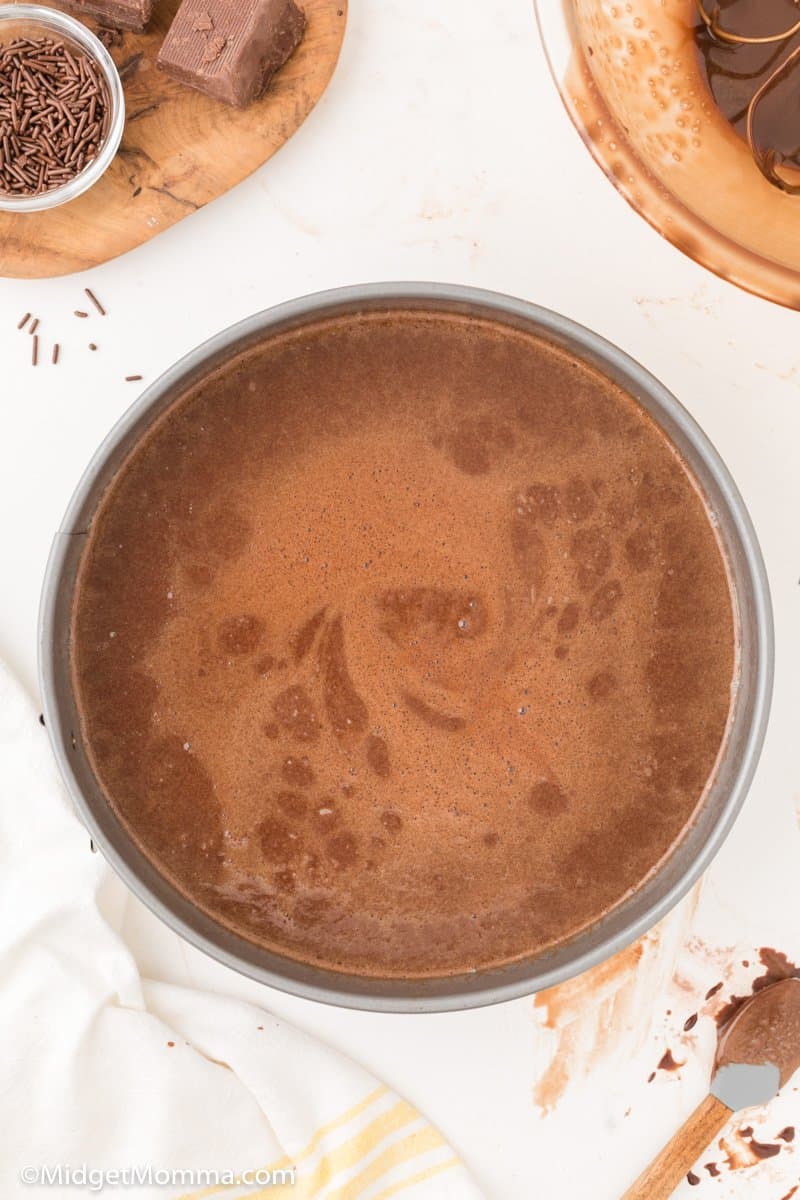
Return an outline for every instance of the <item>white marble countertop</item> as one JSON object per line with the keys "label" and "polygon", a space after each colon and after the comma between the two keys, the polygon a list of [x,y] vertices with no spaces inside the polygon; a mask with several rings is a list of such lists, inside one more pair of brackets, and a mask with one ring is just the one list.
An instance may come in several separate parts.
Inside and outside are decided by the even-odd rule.
{"label": "white marble countertop", "polygon": [[[134,372],[151,381],[181,354],[241,317],[289,297],[347,283],[393,279],[451,280],[513,293],[561,311],[617,342],[664,381],[698,419],[724,456],[748,504],[761,540],[774,594],[778,656],[773,715],[763,758],[744,813],[709,875],[697,915],[682,914],[670,928],[691,944],[676,984],[661,980],[645,1004],[601,1006],[578,1014],[563,1098],[546,1116],[534,1101],[557,1036],[542,1027],[548,1012],[528,999],[482,1011],[448,1016],[388,1017],[327,1008],[285,996],[240,978],[183,944],[133,901],[127,910],[126,931],[145,972],[250,997],[347,1051],[403,1092],[441,1126],[493,1200],[554,1196],[614,1200],[703,1093],[714,1039],[712,1019],[703,1016],[690,1037],[674,1034],[731,963],[753,962],[756,947],[773,946],[800,958],[800,852],[797,732],[800,715],[800,469],[800,316],[737,291],[679,254],[632,212],[594,166],[562,109],[539,44],[531,0],[434,0],[412,7],[400,0],[353,0],[341,65],[323,101],[289,144],[249,181],[147,245],[89,274],[42,282],[0,281],[0,359],[2,365],[0,653],[35,692],[36,618],[40,585],[49,545],[80,472],[102,437],[143,387],[123,381]],[[800,1155],[790,1147],[766,1163],[731,1171],[716,1148],[723,1174],[684,1194],[781,1200],[800,1179]],[[40,317],[42,337],[62,342],[61,366],[31,369],[29,341],[14,328],[28,309]],[[800,1111],[795,1089],[756,1128],[768,1140]],[[74,320],[85,285],[93,287],[110,311],[103,324]],[[667,1044],[685,1067],[646,1083]],[[742,980],[757,972],[737,966]]]}

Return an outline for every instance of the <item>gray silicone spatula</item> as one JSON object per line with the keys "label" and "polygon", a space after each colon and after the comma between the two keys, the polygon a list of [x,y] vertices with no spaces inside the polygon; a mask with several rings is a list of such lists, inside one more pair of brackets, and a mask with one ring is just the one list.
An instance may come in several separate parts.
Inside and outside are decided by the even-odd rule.
{"label": "gray silicone spatula", "polygon": [[767,1104],[800,1066],[800,979],[790,978],[764,988],[743,1004],[721,1031],[710,1092],[659,1155],[625,1194],[622,1200],[667,1200],[736,1111]]}

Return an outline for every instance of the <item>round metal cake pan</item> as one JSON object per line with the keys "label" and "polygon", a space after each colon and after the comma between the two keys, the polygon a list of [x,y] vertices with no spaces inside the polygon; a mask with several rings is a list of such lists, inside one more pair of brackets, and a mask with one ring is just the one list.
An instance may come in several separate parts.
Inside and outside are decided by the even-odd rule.
{"label": "round metal cake pan", "polygon": [[[767,724],[773,676],[773,626],[767,577],[755,532],[737,488],[714,447],[685,409],[654,377],[614,345],[568,319],[524,301],[467,287],[406,283],[357,286],[290,301],[245,320],[192,352],[151,385],[106,438],[83,475],[53,544],[44,582],[39,631],[40,679],[46,725],[62,773],[78,813],[94,841],[132,891],[178,934],[221,962],[261,982],[305,998],[370,1011],[429,1012],[465,1009],[513,999],[545,989],[580,973],[622,950],[666,915],[706,870],[736,819],[755,771]],[[216,922],[180,893],[138,849],[111,807],[92,770],[83,740],[70,669],[70,621],[78,566],[97,505],[119,467],[155,419],[187,388],[233,355],[276,334],[325,317],[396,308],[454,312],[530,331],[602,371],[642,405],[670,438],[701,487],[719,531],[734,583],[739,629],[739,674],[726,741],[715,773],[692,824],[668,858],[641,888],[591,927],[542,954],[503,967],[423,980],[374,979],[317,968],[266,950]]]}

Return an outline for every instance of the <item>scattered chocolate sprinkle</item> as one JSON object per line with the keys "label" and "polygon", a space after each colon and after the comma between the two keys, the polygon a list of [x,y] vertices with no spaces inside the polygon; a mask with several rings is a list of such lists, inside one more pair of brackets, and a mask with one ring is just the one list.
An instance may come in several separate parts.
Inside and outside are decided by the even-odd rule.
{"label": "scattered chocolate sprinkle", "polygon": [[650,1083],[654,1080],[656,1076],[656,1072],[654,1070],[649,1076],[647,1082]]}
{"label": "scattered chocolate sprinkle", "polygon": [[52,357],[52,364],[57,365],[59,361],[60,353],[60,345],[57,343],[55,343],[53,348]]}
{"label": "scattered chocolate sprinkle", "polygon": [[90,58],[54,37],[18,37],[0,47],[0,193],[21,198],[33,197],[63,186],[79,174],[98,154],[106,132],[108,103],[105,85],[100,69]]}
{"label": "scattered chocolate sprinkle", "polygon": [[685,1065],[685,1061],[680,1063],[675,1060],[671,1050],[667,1049],[658,1064],[658,1069],[665,1071],[676,1071]]}
{"label": "scattered chocolate sprinkle", "polygon": [[32,323],[28,331],[31,335],[35,334],[37,330],[40,323],[40,321],[37,317]]}
{"label": "scattered chocolate sprinkle", "polygon": [[690,1016],[685,1022],[683,1026],[684,1032],[688,1032],[694,1028],[698,1022],[698,1014],[696,1013]]}
{"label": "scattered chocolate sprinkle", "polygon": [[30,319],[32,313],[26,313],[23,317],[18,324],[17,329],[22,330],[26,325]]}
{"label": "scattered chocolate sprinkle", "polygon": [[98,347],[95,343],[89,343],[89,348],[91,352],[97,351]]}
{"label": "scattered chocolate sprinkle", "polygon": [[782,1146],[775,1144],[765,1144],[753,1139],[750,1142],[750,1148],[757,1158],[762,1159],[768,1159],[776,1156],[781,1153]]}
{"label": "scattered chocolate sprinkle", "polygon": [[39,340],[38,335],[34,335],[32,341],[32,364],[35,368],[38,364],[38,348]]}
{"label": "scattered chocolate sprinkle", "polygon": [[800,1188],[800,1184],[797,1184],[789,1190],[781,1200],[791,1200],[796,1194]]}
{"label": "scattered chocolate sprinkle", "polygon": [[796,1134],[795,1126],[786,1126],[781,1132],[777,1134],[777,1139],[785,1142],[786,1143],[791,1143],[794,1141]]}
{"label": "scattered chocolate sprinkle", "polygon": [[700,1184],[701,1180],[694,1172],[690,1171],[687,1175],[687,1181],[690,1186],[696,1186]]}
{"label": "scattered chocolate sprinkle", "polygon": [[44,727],[45,725],[45,721],[44,714],[40,714],[39,717],[39,721],[40,725]]}
{"label": "scattered chocolate sprinkle", "polygon": [[91,289],[85,288],[84,290],[86,295],[102,317],[108,315],[105,309]]}
{"label": "scattered chocolate sprinkle", "polygon": [[168,1047],[172,1048],[176,1045],[174,1041],[168,1041],[167,1044]]}
{"label": "scattered chocolate sprinkle", "polygon": [[125,378],[125,382],[137,382],[143,379],[143,375],[130,375]]}
{"label": "scattered chocolate sprinkle", "polygon": [[88,318],[89,314],[88,312],[80,310],[75,310],[74,314],[77,318],[84,319]]}
{"label": "scattered chocolate sprinkle", "polygon": [[707,1001],[711,999],[721,991],[724,985],[724,982],[720,982],[713,987],[709,989],[705,996],[705,1000]]}
{"label": "scattered chocolate sprinkle", "polygon": [[705,1164],[705,1169],[711,1177],[719,1177],[721,1173],[719,1168],[716,1162],[710,1162]]}

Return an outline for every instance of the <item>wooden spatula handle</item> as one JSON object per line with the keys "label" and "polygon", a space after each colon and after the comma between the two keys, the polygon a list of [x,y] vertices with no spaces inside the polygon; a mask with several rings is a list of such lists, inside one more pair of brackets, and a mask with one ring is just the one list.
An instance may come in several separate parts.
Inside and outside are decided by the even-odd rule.
{"label": "wooden spatula handle", "polygon": [[675,1190],[714,1139],[722,1130],[732,1115],[728,1107],[710,1094],[698,1107],[657,1157],[624,1195],[623,1200],[669,1200]]}

